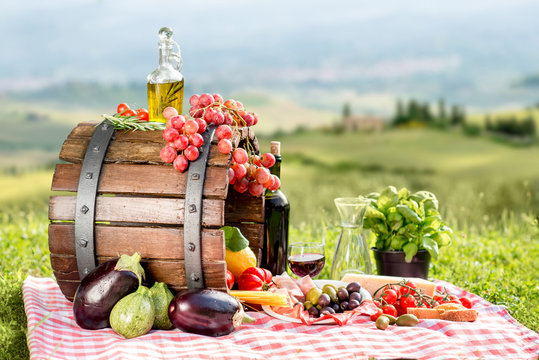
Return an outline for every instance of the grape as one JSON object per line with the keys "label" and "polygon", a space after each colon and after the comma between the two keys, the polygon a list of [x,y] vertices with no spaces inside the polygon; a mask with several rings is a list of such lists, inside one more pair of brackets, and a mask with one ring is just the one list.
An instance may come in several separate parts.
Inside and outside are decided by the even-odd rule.
{"label": "grape", "polygon": [[204,120],[211,123],[216,112],[214,109],[209,108],[205,110],[204,115]]}
{"label": "grape", "polygon": [[258,122],[258,117],[254,112],[253,115],[254,119],[253,126],[257,124]]}
{"label": "grape", "polygon": [[182,150],[186,149],[189,144],[189,140],[186,135],[180,134],[174,141],[174,145],[178,150]]}
{"label": "grape", "polygon": [[318,301],[318,306],[319,304],[322,308],[323,307],[329,306],[331,300],[328,294],[324,293],[322,293],[319,298]]}
{"label": "grape", "polygon": [[186,170],[188,166],[188,162],[187,158],[183,155],[178,155],[174,161],[173,163],[173,167],[179,172],[183,172],[182,173]]}
{"label": "grape", "polygon": [[191,135],[189,139],[189,143],[194,146],[198,148],[199,148],[203,145],[204,141],[203,136],[198,133],[194,133],[196,134]]}
{"label": "grape", "polygon": [[235,190],[240,193],[243,193],[247,191],[249,185],[249,181],[247,179],[243,178],[242,179],[235,181],[237,182],[233,185]]}
{"label": "grape", "polygon": [[187,159],[191,161],[193,161],[197,159],[199,155],[199,153],[198,148],[192,145],[190,145],[184,150],[184,154]]}
{"label": "grape", "polygon": [[273,191],[275,191],[279,189],[281,185],[280,179],[275,175],[272,175],[272,177],[274,181],[273,185],[269,188],[268,189],[268,190]]}
{"label": "grape", "polygon": [[214,102],[214,99],[212,95],[207,93],[203,93],[205,94],[200,95],[199,100],[199,106],[203,108],[208,106]]}
{"label": "grape", "polygon": [[237,149],[233,151],[233,158],[235,162],[239,164],[243,164],[247,162],[248,160],[248,155],[246,151],[242,148],[237,148]]}
{"label": "grape", "polygon": [[226,125],[221,125],[219,126],[218,126],[215,132],[215,134],[219,140],[226,139],[230,139],[232,135],[232,130],[230,126]]}
{"label": "grape", "polygon": [[237,109],[237,107],[236,103],[233,99],[229,99],[225,101],[224,104],[225,107],[231,109]]}
{"label": "grape", "polygon": [[173,147],[166,145],[168,146],[163,147],[160,152],[160,156],[161,158],[164,163],[172,163],[176,157],[177,155],[177,151]]}
{"label": "grape", "polygon": [[217,103],[218,103],[222,104],[223,102],[223,97],[219,94],[213,94],[214,101]]}
{"label": "grape", "polygon": [[243,116],[243,120],[245,121],[245,125],[249,127],[253,125],[254,121],[254,117],[250,114],[245,114],[247,115]]}
{"label": "grape", "polygon": [[255,177],[256,181],[260,184],[262,184],[266,183],[270,179],[271,175],[268,169],[267,169],[263,167],[259,167],[256,171],[255,173]]}
{"label": "grape", "polygon": [[274,181],[275,181],[273,176],[270,176],[268,182],[264,183],[263,185],[265,188],[270,190],[274,185]]}
{"label": "grape", "polygon": [[264,186],[263,185],[256,182],[251,182],[249,183],[249,187],[248,189],[250,194],[256,197],[261,196],[264,190]]}
{"label": "grape", "polygon": [[231,168],[228,169],[228,174],[229,184],[233,185],[236,181],[235,173],[233,169]]}
{"label": "grape", "polygon": [[357,282],[353,281],[355,282],[351,282],[347,285],[346,290],[350,293],[355,292],[359,292],[361,288],[361,285]]}
{"label": "grape", "polygon": [[350,300],[348,303],[348,308],[349,310],[353,310],[361,304],[356,300]]}
{"label": "grape", "polygon": [[226,112],[224,115],[224,120],[223,124],[227,125],[231,125],[233,123],[233,119],[231,115],[229,114],[231,113]]}
{"label": "grape", "polygon": [[179,136],[179,131],[173,128],[165,128],[165,130],[163,130],[163,139],[168,142],[173,141]]}
{"label": "grape", "polygon": [[230,140],[226,139],[221,139],[218,144],[218,151],[224,154],[230,154],[230,153],[232,150],[232,144]]}
{"label": "grape", "polygon": [[246,165],[247,169],[247,177],[251,180],[253,180],[255,175],[255,173],[258,167],[256,165],[252,164],[248,164]]}
{"label": "grape", "polygon": [[275,164],[276,160],[273,154],[269,153],[263,153],[260,160],[261,165],[267,168],[270,168]]}
{"label": "grape", "polygon": [[194,118],[198,118],[202,117],[203,113],[204,113],[203,109],[202,109],[198,106],[193,106],[189,111],[190,116]]}
{"label": "grape", "polygon": [[198,130],[196,131],[200,134],[201,134],[206,130],[207,124],[205,121],[199,118],[196,118],[195,121],[196,121],[198,125]]}
{"label": "grape", "polygon": [[224,124],[225,120],[225,115],[220,111],[215,111],[212,119],[213,123],[217,125],[221,125]]}
{"label": "grape", "polygon": [[349,298],[350,302],[351,300],[355,300],[359,302],[359,303],[362,301],[362,297],[360,293],[356,292],[352,292],[351,294],[350,292]]}
{"label": "grape", "polygon": [[178,110],[172,107],[166,107],[163,111],[163,116],[168,120],[172,117],[178,115]]}
{"label": "grape", "polygon": [[236,100],[235,102],[236,102],[237,109],[243,109],[244,107],[244,106],[241,102]]}
{"label": "grape", "polygon": [[170,125],[171,127],[177,129],[175,130],[181,131],[182,130],[186,120],[184,116],[180,115],[175,115],[177,116],[173,116],[166,122],[169,123],[170,121]]}
{"label": "grape", "polygon": [[189,103],[192,107],[197,106],[198,106],[199,102],[199,95],[195,94],[191,96],[189,100]]}
{"label": "grape", "polygon": [[246,167],[242,164],[238,164],[236,163],[232,165],[232,168],[234,171],[236,178],[241,179],[245,178],[247,172]]}
{"label": "grape", "polygon": [[184,130],[187,135],[191,135],[198,132],[198,123],[194,120],[187,120],[184,126]]}
{"label": "grape", "polygon": [[339,299],[341,302],[349,299],[349,295],[348,291],[344,288],[341,288],[337,291],[337,295]]}
{"label": "grape", "polygon": [[258,166],[262,166],[260,159],[260,156],[256,155],[253,155],[251,158],[253,163]]}

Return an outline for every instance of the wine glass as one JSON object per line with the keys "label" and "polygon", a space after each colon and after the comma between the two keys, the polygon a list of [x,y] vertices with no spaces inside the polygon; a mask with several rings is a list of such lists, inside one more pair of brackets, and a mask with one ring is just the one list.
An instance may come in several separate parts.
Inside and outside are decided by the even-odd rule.
{"label": "wine glass", "polygon": [[314,243],[294,243],[289,245],[288,254],[288,264],[291,271],[300,278],[308,275],[312,278],[316,277],[322,270],[325,264],[324,244],[320,242]]}

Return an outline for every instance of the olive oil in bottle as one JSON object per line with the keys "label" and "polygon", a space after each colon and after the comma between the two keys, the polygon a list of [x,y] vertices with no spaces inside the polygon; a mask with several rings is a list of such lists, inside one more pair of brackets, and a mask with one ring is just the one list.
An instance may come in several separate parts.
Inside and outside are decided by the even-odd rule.
{"label": "olive oil in bottle", "polygon": [[[173,32],[170,28],[164,27],[159,30],[159,65],[147,78],[148,107],[149,111],[149,120],[165,122],[166,120],[163,116],[163,110],[170,106],[176,108],[181,115],[183,108],[184,78],[180,71],[182,66],[182,60],[179,46],[172,38]],[[177,48],[177,52],[173,52],[175,44]]]}
{"label": "olive oil in bottle", "polygon": [[[265,199],[265,233],[262,254],[261,266],[271,271],[272,275],[279,275],[286,271],[287,261],[290,205],[288,200],[283,192],[279,189],[275,191],[266,190]],[[271,173],[280,177],[281,158],[280,151],[280,143],[275,141],[271,143],[271,153],[275,156],[276,162],[274,166],[269,169]]]}

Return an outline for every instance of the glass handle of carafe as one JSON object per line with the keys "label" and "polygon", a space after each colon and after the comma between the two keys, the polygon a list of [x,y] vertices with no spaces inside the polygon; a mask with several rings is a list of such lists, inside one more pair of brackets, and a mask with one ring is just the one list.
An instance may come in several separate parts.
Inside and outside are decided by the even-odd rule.
{"label": "glass handle of carafe", "polygon": [[177,49],[177,53],[172,53],[170,56],[171,60],[173,60],[178,64],[175,66],[176,70],[181,71],[181,70],[183,66],[183,60],[181,56],[181,52],[179,44],[177,42],[173,41]]}

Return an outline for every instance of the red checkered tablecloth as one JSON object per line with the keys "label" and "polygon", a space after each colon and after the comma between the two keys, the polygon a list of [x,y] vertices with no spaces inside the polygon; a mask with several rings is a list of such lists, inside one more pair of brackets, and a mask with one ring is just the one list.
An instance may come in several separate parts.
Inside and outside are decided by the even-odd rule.
{"label": "red checkered tablecloth", "polygon": [[369,318],[362,316],[344,326],[328,325],[317,325],[309,326],[281,321],[261,313],[249,313],[258,320],[252,324],[244,325],[229,335],[216,338],[185,333],[179,330],[165,331],[152,331],[144,336],[127,340],[116,334],[110,329],[91,331],[80,329],[74,321],[71,303],[65,299],[54,279],[28,276],[23,285],[23,294],[28,323],[28,343],[32,359],[274,359],[376,359],[399,358],[439,359],[536,359],[539,354],[539,338],[538,334],[521,325],[501,306],[496,306],[479,297],[446,282],[436,281],[437,285],[458,296],[469,296],[480,316],[475,323],[460,323],[438,320],[423,320],[415,327],[405,327],[391,326],[385,331],[378,330]]}

